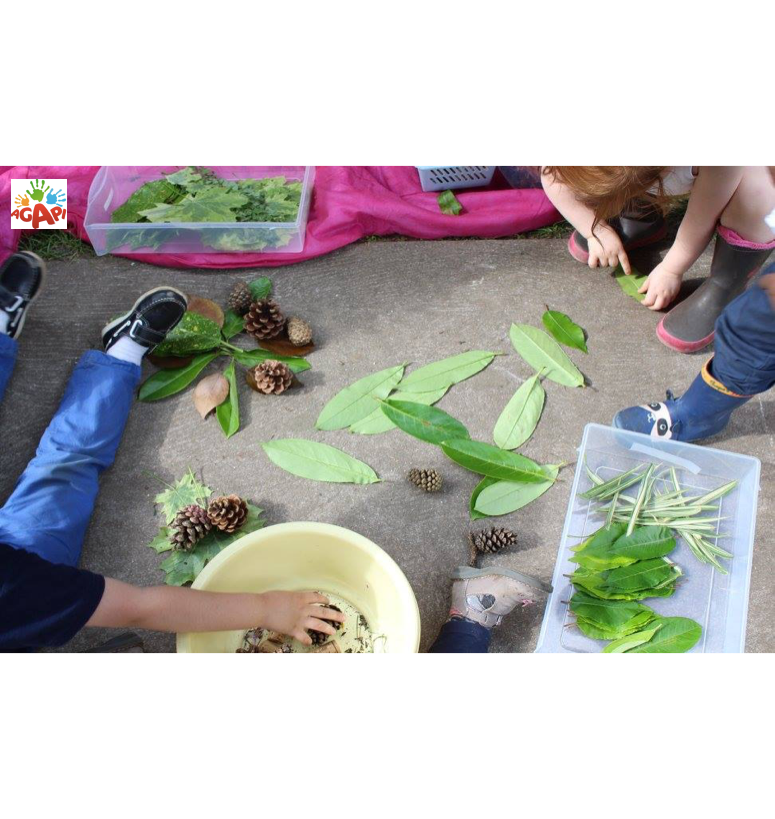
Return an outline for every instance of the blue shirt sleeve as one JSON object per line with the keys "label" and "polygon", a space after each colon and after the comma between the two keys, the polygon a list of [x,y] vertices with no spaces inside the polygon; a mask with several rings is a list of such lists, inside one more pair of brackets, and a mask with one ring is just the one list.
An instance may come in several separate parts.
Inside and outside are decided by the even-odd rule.
{"label": "blue shirt sleeve", "polygon": [[103,576],[69,566],[51,563],[32,553],[0,543],[0,651],[17,651],[43,647],[58,647],[69,641],[88,621],[98,606],[104,592],[105,580]]}

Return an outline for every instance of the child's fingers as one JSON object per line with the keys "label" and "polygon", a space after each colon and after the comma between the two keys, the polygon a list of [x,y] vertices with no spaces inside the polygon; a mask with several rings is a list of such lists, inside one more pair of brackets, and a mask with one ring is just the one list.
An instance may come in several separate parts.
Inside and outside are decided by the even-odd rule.
{"label": "child's fingers", "polygon": [[304,604],[322,604],[326,605],[330,603],[329,599],[320,593],[311,592],[304,595]]}
{"label": "child's fingers", "polygon": [[639,287],[638,293],[644,293],[648,291],[649,285],[649,280],[647,279],[640,288]]}
{"label": "child's fingers", "polygon": [[[630,263],[626,252],[623,250],[618,253],[618,261],[621,265],[623,270],[626,275],[630,275],[632,271]],[[638,292],[643,292],[642,290]]]}
{"label": "child's fingers", "polygon": [[342,623],[346,620],[346,616],[341,612],[340,612],[335,609],[316,606],[312,612],[308,612],[309,615],[315,617],[329,619]]}
{"label": "child's fingers", "polygon": [[312,645],[312,640],[308,633],[301,629],[296,629],[291,636],[297,640],[304,645],[308,646]]}
{"label": "child's fingers", "polygon": [[618,266],[619,262],[618,256],[615,253],[608,256],[608,266],[614,268]]}
{"label": "child's fingers", "polygon": [[310,629],[332,635],[336,634],[336,629],[324,621],[314,617],[308,617],[304,623],[305,629]]}

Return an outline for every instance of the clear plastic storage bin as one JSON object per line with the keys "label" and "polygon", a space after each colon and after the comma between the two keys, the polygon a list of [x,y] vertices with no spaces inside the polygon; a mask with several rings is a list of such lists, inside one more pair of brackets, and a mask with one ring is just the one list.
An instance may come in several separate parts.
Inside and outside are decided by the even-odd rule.
{"label": "clear plastic storage bin", "polygon": [[699,562],[680,538],[669,558],[680,566],[684,574],[674,595],[669,598],[649,598],[641,601],[663,616],[683,616],[696,620],[702,627],[704,633],[692,652],[736,653],[744,651],[749,588],[759,487],[760,463],[758,459],[706,447],[660,439],[590,423],[585,429],[553,579],[554,591],[547,604],[536,651],[555,653],[599,653],[607,643],[589,638],[573,625],[574,619],[567,606],[573,590],[568,577],[577,566],[570,562],[571,548],[605,524],[605,518],[593,512],[589,501],[579,496],[593,486],[584,464],[606,481],[640,464],[653,463],[676,467],[681,485],[700,495],[733,480],[738,480],[738,486],[721,500],[719,531],[725,538],[718,544],[734,555],[733,559],[721,561],[730,574],[724,575],[710,565]]}
{"label": "clear plastic storage bin", "polygon": [[438,191],[486,186],[492,181],[496,166],[415,166],[418,171],[423,191]]}
{"label": "clear plastic storage bin", "polygon": [[145,183],[164,178],[164,174],[181,170],[183,166],[145,167],[121,166],[103,166],[97,173],[90,188],[85,223],[86,230],[97,255],[109,253],[161,253],[168,254],[205,253],[209,254],[243,252],[300,253],[303,249],[314,178],[314,166],[206,166],[225,179],[265,178],[283,176],[289,181],[302,182],[302,188],[298,212],[293,222],[225,222],[111,223],[111,214]]}

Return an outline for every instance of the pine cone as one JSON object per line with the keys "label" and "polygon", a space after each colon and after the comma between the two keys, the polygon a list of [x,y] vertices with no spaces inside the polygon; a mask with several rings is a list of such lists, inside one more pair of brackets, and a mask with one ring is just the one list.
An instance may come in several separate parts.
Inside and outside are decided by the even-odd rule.
{"label": "pine cone", "polygon": [[231,533],[240,528],[245,522],[248,512],[248,508],[246,502],[236,495],[217,497],[211,501],[208,507],[207,512],[211,524],[221,531]]}
{"label": "pine cone", "polygon": [[228,299],[228,307],[241,316],[245,315],[253,302],[252,294],[248,286],[243,282],[237,282],[232,289]]}
{"label": "pine cone", "polygon": [[280,395],[291,386],[293,379],[293,373],[286,364],[269,358],[255,367],[252,371],[252,379],[255,385],[255,389],[266,394]]}
{"label": "pine cone", "polygon": [[308,322],[301,318],[293,316],[289,318],[286,326],[286,330],[289,341],[295,346],[306,346],[312,342],[312,329]]}
{"label": "pine cone", "polygon": [[286,320],[276,302],[271,299],[262,299],[251,304],[247,312],[245,324],[245,331],[258,340],[271,339],[279,335],[285,327]]}
{"label": "pine cone", "polygon": [[[310,629],[307,631],[312,641],[312,646],[318,646],[323,644],[333,636],[322,632]],[[338,631],[342,629],[343,624],[339,622],[323,618],[319,618],[333,627]],[[341,613],[341,610],[337,605],[330,604],[326,607]]]}
{"label": "pine cone", "polygon": [[516,544],[517,540],[516,534],[508,529],[493,527],[493,528],[469,534],[470,565],[475,567],[478,554],[496,553],[509,546]]}
{"label": "pine cone", "polygon": [[213,527],[204,508],[196,504],[192,504],[179,511],[171,525],[170,541],[176,550],[191,551],[199,540],[205,536]]}
{"label": "pine cone", "polygon": [[441,489],[443,481],[442,475],[436,469],[418,469],[414,468],[409,471],[408,480],[416,486],[427,492],[436,492]]}

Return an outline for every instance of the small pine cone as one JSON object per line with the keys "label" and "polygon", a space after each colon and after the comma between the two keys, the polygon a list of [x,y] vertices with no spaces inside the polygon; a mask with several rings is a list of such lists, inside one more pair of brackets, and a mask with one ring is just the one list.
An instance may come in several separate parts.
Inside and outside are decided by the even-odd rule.
{"label": "small pine cone", "polygon": [[211,530],[212,526],[206,510],[197,504],[192,504],[179,511],[171,525],[170,541],[175,549],[185,551],[191,551],[199,540]]}
{"label": "small pine cone", "polygon": [[240,528],[244,523],[248,513],[247,503],[236,495],[229,495],[213,499],[208,506],[207,513],[212,525],[221,531],[231,533]]}
{"label": "small pine cone", "polygon": [[[332,635],[310,629],[307,631],[312,641],[312,646],[318,646],[324,644],[327,640],[331,639]],[[337,631],[341,630],[343,624],[339,622],[322,618],[321,619],[326,623],[334,627]],[[341,609],[337,606],[330,603],[327,607],[341,613]]]}
{"label": "small pine cone", "polygon": [[427,492],[436,492],[441,489],[443,482],[442,476],[436,469],[418,469],[414,468],[409,471],[408,480],[416,486]]}
{"label": "small pine cone", "polygon": [[273,299],[262,299],[251,304],[247,312],[245,324],[245,331],[260,341],[274,338],[280,334],[285,326],[286,320],[279,307]]}
{"label": "small pine cone", "polygon": [[493,528],[469,534],[470,564],[475,565],[477,554],[496,553],[510,546],[513,546],[517,541],[517,537],[515,533],[509,530],[502,528],[493,527]]}
{"label": "small pine cone", "polygon": [[308,322],[301,318],[293,316],[288,319],[286,327],[287,335],[290,342],[295,346],[306,346],[312,342],[312,329]]}
{"label": "small pine cone", "polygon": [[233,287],[228,299],[228,307],[241,316],[245,315],[248,311],[253,301],[252,295],[248,286],[243,282],[238,282]]}
{"label": "small pine cone", "polygon": [[269,358],[255,367],[252,372],[255,388],[262,393],[279,395],[286,391],[291,385],[293,380],[293,373],[286,364]]}

